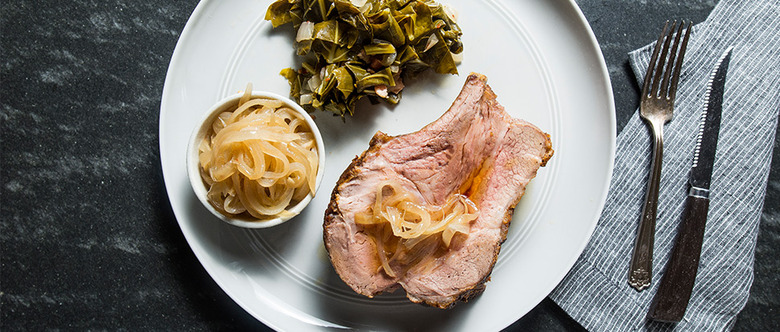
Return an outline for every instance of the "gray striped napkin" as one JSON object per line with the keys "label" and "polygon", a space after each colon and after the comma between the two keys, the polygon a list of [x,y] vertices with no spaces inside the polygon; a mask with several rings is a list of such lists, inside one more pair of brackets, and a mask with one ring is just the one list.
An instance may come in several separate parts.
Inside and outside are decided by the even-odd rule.
{"label": "gray striped napkin", "polygon": [[[605,207],[592,238],[577,263],[550,297],[585,328],[596,331],[653,330],[691,330],[704,331],[725,330],[732,327],[736,316],[746,303],[753,278],[753,261],[755,245],[769,171],[780,102],[780,0],[721,0],[706,21],[694,26],[680,79],[673,120],[665,125],[665,139],[651,289],[636,292],[627,282],[629,262],[636,235],[649,169],[651,150],[650,133],[636,112],[618,136],[614,173]],[[720,137],[713,174],[711,200],[700,264],[692,297],[683,321],[676,324],[653,322],[645,317],[669,258],[682,213],[687,192],[687,181],[708,74],[723,51],[733,45],[734,49],[726,83]],[[652,50],[652,44],[630,53],[630,60],[641,87]]]}

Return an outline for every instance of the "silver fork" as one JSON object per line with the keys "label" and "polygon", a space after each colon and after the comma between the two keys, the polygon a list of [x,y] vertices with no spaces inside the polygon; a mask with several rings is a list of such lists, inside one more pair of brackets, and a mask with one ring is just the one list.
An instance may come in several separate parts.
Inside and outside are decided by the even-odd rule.
{"label": "silver fork", "polygon": [[[676,20],[666,34],[670,23],[667,21],[662,32],[657,41],[648,67],[643,86],[640,107],[640,115],[649,125],[654,140],[650,174],[644,203],[629,273],[629,284],[638,291],[649,287],[652,274],[652,263],[656,217],[663,151],[663,125],[672,119],[674,102],[680,71],[691,30],[690,22],[683,36],[684,21],[680,23],[675,37]],[[670,43],[674,38],[674,43],[670,49]]]}

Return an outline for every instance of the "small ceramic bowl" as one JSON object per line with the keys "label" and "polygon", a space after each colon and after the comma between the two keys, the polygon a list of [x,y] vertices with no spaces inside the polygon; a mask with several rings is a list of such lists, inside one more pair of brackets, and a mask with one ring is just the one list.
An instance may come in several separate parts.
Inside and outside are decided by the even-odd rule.
{"label": "small ceramic bowl", "polygon": [[287,98],[273,93],[261,91],[252,91],[252,98],[256,97],[280,100],[303,117],[314,134],[318,150],[319,165],[317,172],[314,192],[295,205],[287,208],[288,213],[283,217],[270,217],[266,219],[259,219],[248,217],[226,215],[216,209],[208,202],[207,195],[208,189],[201,178],[199,166],[198,145],[209,132],[212,124],[216,117],[222,112],[236,110],[239,99],[243,96],[243,92],[229,96],[216,103],[203,117],[194,130],[190,138],[187,149],[187,170],[190,183],[198,199],[210,212],[223,221],[232,225],[247,228],[264,228],[279,225],[297,215],[308,205],[319,188],[322,180],[325,160],[324,146],[321,134],[315,122],[301,106]]}

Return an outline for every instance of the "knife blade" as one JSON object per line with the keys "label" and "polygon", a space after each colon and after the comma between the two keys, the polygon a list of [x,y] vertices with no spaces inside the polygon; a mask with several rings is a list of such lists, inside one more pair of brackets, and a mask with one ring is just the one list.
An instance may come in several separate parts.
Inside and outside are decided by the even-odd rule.
{"label": "knife blade", "polygon": [[729,47],[721,56],[712,71],[707,85],[696,144],[694,150],[693,161],[688,180],[690,187],[676,241],[670,260],[649,309],[648,317],[654,320],[666,322],[678,322],[683,318],[691,296],[698,268],[710,198],[710,187],[720,127],[723,97],[727,72],[733,48]]}

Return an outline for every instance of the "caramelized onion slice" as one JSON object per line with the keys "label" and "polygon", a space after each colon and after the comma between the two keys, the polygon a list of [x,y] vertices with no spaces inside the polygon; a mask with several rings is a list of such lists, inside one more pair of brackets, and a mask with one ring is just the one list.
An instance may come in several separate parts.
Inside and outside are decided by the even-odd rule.
{"label": "caramelized onion slice", "polygon": [[278,100],[252,97],[250,84],[234,111],[221,113],[211,126],[212,130],[199,145],[199,160],[202,178],[209,189],[208,198],[212,205],[222,212],[231,215],[246,213],[258,219],[279,216],[286,213],[287,208],[313,193],[319,161],[315,138],[304,118]]}
{"label": "caramelized onion slice", "polygon": [[[441,205],[434,205],[422,204],[418,201],[396,181],[386,180],[378,185],[376,189],[376,198],[371,210],[354,215],[356,224],[377,226],[377,233],[374,238],[382,268],[388,276],[396,278],[397,274],[391,267],[391,262],[403,258],[403,263],[413,263],[430,262],[429,257],[437,247],[442,246],[448,249],[455,234],[460,233],[468,235],[471,222],[478,217],[478,207],[467,197],[460,194],[453,194]],[[440,241],[438,246],[425,245],[421,244],[431,237],[437,237]],[[387,252],[390,247],[395,247],[395,251]]]}

